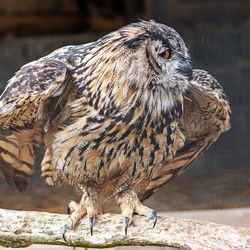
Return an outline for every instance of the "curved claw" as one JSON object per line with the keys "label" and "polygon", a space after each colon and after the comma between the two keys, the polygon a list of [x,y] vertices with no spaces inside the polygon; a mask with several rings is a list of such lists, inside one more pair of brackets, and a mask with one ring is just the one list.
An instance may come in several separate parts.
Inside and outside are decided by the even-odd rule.
{"label": "curved claw", "polygon": [[90,228],[91,236],[93,235],[93,217],[91,217],[93,216],[89,217],[89,224]]}
{"label": "curved claw", "polygon": [[70,214],[71,211],[69,205],[67,207],[67,214]]}
{"label": "curved claw", "polygon": [[125,224],[124,222],[125,226],[125,235],[127,235],[127,230],[130,219],[131,218],[127,217],[125,219]]}
{"label": "curved claw", "polygon": [[154,220],[153,228],[154,228],[157,222],[157,215],[155,211],[152,211],[152,213]]}
{"label": "curved claw", "polygon": [[62,236],[66,243],[67,242],[68,243],[65,237],[65,233],[68,228],[69,228],[68,224],[65,224],[62,231]]}

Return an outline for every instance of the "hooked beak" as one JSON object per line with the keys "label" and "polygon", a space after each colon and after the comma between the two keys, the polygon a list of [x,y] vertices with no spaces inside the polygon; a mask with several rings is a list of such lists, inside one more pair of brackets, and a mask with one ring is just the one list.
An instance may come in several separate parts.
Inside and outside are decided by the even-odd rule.
{"label": "hooked beak", "polygon": [[192,78],[192,67],[191,63],[187,60],[185,60],[185,62],[184,60],[178,70],[179,73],[187,77],[188,77],[189,82]]}

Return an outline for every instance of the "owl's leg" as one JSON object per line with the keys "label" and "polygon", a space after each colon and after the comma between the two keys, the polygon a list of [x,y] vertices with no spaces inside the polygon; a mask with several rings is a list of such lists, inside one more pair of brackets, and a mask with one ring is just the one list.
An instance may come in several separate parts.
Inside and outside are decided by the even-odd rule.
{"label": "owl's leg", "polygon": [[41,163],[41,170],[42,172],[41,177],[45,179],[45,181],[49,186],[53,186],[54,184],[53,176],[52,161],[52,155],[50,146],[46,145],[46,149],[44,157]]}
{"label": "owl's leg", "polygon": [[41,177],[44,178],[47,185],[52,186],[54,185],[53,175],[52,158],[52,151],[48,141],[49,141],[50,134],[48,133],[47,132],[44,136],[44,143],[46,148],[45,153],[45,154],[41,163],[41,170],[42,172]]}
{"label": "owl's leg", "polygon": [[65,233],[68,228],[70,229],[74,229],[76,225],[82,217],[86,214],[88,215],[91,235],[93,235],[93,221],[97,214],[101,214],[102,212],[101,204],[98,198],[96,190],[92,188],[85,189],[85,188],[79,185],[79,187],[82,192],[82,196],[80,202],[78,203],[71,201],[68,206],[67,212],[71,214],[69,223],[64,226],[62,233],[64,240],[66,241],[65,237]]}
{"label": "owl's leg", "polygon": [[117,195],[116,197],[116,201],[118,205],[119,205],[121,210],[121,214],[125,217],[125,234],[127,234],[127,228],[131,220],[133,213],[137,213],[139,215],[147,216],[148,218],[152,218],[154,219],[153,226],[154,227],[157,221],[157,217],[156,212],[152,209],[145,206],[141,203],[136,193],[132,190],[130,190],[123,194]]}

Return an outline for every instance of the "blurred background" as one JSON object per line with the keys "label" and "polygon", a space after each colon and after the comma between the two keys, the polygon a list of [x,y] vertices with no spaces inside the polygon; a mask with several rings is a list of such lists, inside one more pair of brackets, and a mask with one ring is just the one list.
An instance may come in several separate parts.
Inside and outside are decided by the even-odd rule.
{"label": "blurred background", "polygon": [[[180,33],[191,53],[194,68],[206,69],[220,82],[228,96],[232,107],[232,126],[231,130],[222,135],[217,142],[184,173],[166,185],[145,203],[160,212],[173,211],[192,211],[190,212],[171,212],[176,215],[202,218],[233,225],[250,227],[250,215],[248,207],[250,207],[250,80],[250,1],[246,0],[128,0],[23,0],[0,0],[0,91],[2,92],[8,80],[23,64],[39,58],[64,45],[80,44],[95,40],[103,35],[124,25],[142,19],[153,19],[173,27]],[[43,149],[40,149],[37,160],[37,167],[32,179],[29,191],[22,195],[13,187],[5,185],[0,175],[0,208],[46,211],[65,213],[68,201],[78,199],[77,194],[69,187],[55,188],[50,188],[45,185],[40,178],[40,165]],[[210,209],[222,209],[210,214]],[[228,208],[235,209],[228,212]]]}

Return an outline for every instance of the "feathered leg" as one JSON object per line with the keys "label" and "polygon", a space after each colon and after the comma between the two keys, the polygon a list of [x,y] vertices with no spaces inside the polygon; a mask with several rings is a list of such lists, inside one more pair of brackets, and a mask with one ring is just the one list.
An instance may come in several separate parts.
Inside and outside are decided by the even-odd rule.
{"label": "feathered leg", "polygon": [[45,154],[43,159],[41,163],[41,170],[42,172],[41,177],[45,179],[45,181],[49,186],[53,186],[54,184],[53,176],[52,159],[51,147],[48,144],[47,140],[47,136],[44,136],[44,141],[46,148]]}

